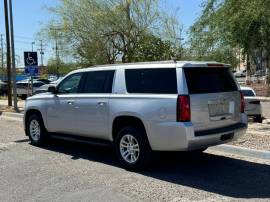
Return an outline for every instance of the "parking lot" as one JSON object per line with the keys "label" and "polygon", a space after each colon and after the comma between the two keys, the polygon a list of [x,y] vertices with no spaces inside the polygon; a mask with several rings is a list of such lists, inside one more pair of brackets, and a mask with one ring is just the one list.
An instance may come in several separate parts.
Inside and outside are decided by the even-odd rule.
{"label": "parking lot", "polygon": [[241,200],[248,199],[252,201],[261,200],[268,201],[270,197],[270,161],[244,157],[215,151],[210,149],[201,155],[188,155],[184,153],[165,153],[157,154],[151,168],[141,172],[132,172],[122,169],[118,163],[112,149],[54,140],[49,145],[42,147],[32,146],[24,134],[21,121],[0,117],[1,134],[0,139],[0,191],[1,201],[182,201],[186,200],[207,201]]}

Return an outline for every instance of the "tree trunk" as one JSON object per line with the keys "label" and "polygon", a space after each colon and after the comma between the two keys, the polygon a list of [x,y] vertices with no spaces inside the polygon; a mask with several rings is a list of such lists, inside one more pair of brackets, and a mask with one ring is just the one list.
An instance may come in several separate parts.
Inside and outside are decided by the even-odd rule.
{"label": "tree trunk", "polygon": [[250,65],[251,67],[250,62],[250,56],[249,52],[247,52],[246,65],[246,84],[250,84]]}

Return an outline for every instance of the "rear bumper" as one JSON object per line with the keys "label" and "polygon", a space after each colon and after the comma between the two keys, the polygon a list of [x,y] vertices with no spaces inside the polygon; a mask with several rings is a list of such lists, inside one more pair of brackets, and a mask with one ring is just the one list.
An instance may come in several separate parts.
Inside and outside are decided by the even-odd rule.
{"label": "rear bumper", "polygon": [[182,123],[173,122],[175,123],[162,123],[155,125],[151,124],[150,129],[151,133],[147,132],[148,137],[151,148],[156,151],[185,151],[194,150],[226,143],[237,139],[246,133],[247,125],[247,118],[246,114],[242,114],[242,119],[239,123],[224,127],[220,128],[201,131],[194,131],[194,125],[190,122]]}

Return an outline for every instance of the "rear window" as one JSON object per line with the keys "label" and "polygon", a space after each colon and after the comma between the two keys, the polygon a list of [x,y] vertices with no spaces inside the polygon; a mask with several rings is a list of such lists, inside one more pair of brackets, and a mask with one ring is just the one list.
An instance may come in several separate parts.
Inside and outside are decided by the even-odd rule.
{"label": "rear window", "polygon": [[187,83],[189,92],[191,94],[213,93],[225,92],[236,91],[238,90],[237,86],[230,72],[229,68],[220,68],[222,67],[214,68],[207,68],[202,67],[202,68],[184,68]]}
{"label": "rear window", "polygon": [[242,90],[240,91],[244,94],[242,95],[249,97],[247,96],[251,97],[255,96],[254,92],[251,90]]}
{"label": "rear window", "polygon": [[126,85],[128,93],[139,93],[160,94],[177,94],[177,88],[176,69],[174,68],[159,68],[157,69],[129,69],[125,70]]}

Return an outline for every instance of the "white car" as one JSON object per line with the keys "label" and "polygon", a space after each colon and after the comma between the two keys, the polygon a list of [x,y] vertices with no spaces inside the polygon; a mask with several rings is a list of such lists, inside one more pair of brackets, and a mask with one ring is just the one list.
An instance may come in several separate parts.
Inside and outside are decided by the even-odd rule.
{"label": "white car", "polygon": [[[24,81],[20,81],[16,83],[17,91],[17,96],[24,100],[30,95],[32,95],[31,82],[32,81],[25,80]],[[40,81],[33,81],[33,91],[34,93],[36,89],[44,85],[44,83]]]}
{"label": "white car", "polygon": [[40,144],[45,143],[47,138],[55,138],[83,142],[90,142],[94,144],[114,146],[118,158],[123,166],[131,169],[142,168],[150,161],[152,151],[192,151],[201,152],[211,146],[225,143],[235,140],[245,133],[247,126],[247,117],[244,111],[244,99],[228,65],[214,62],[178,61],[161,61],[157,62],[106,65],[77,70],[70,73],[55,86],[50,86],[47,93],[38,94],[28,98],[25,105],[24,122],[25,132],[33,144]]}
{"label": "white car", "polygon": [[245,77],[246,75],[246,70],[240,70],[234,73],[235,78],[236,77]]}
{"label": "white car", "polygon": [[256,98],[256,94],[254,90],[252,88],[248,87],[242,87],[241,85],[241,92],[242,92],[244,96],[245,106],[245,112],[249,117],[253,117],[255,122],[257,122],[262,123],[262,112],[261,107],[260,100]]}

